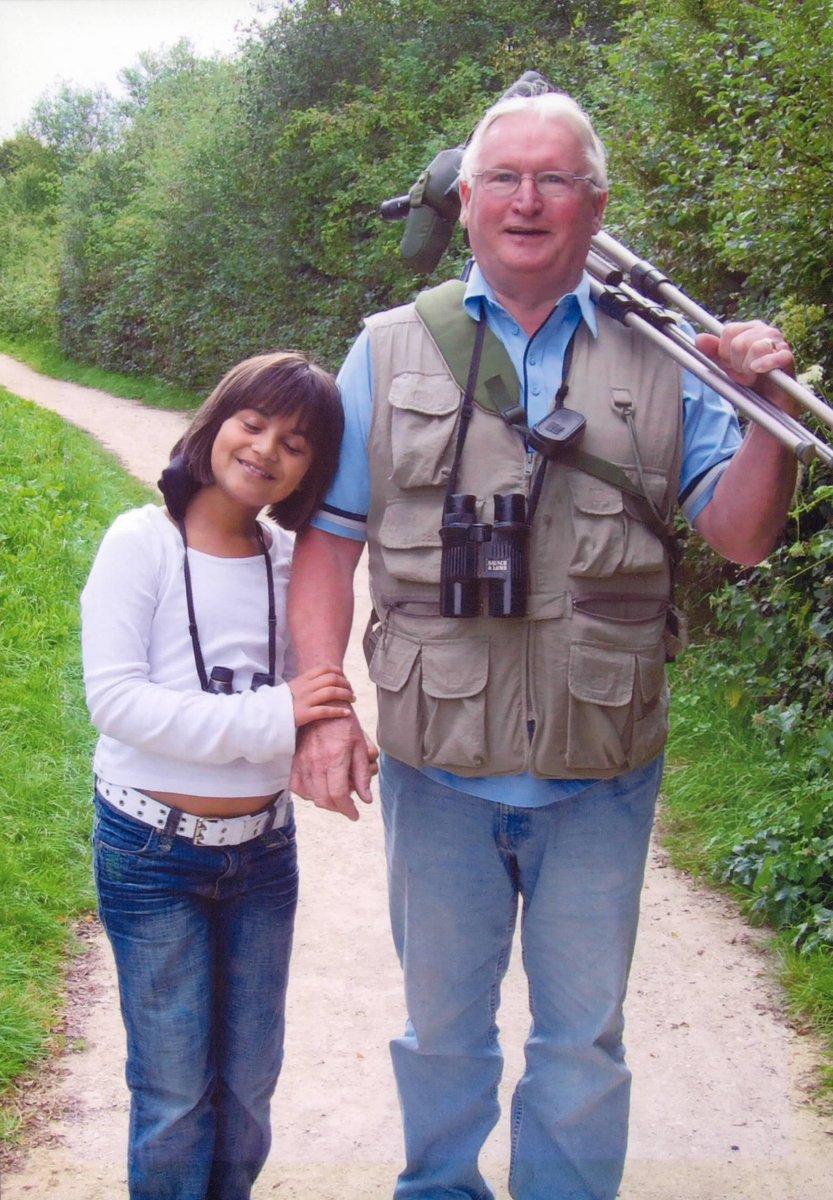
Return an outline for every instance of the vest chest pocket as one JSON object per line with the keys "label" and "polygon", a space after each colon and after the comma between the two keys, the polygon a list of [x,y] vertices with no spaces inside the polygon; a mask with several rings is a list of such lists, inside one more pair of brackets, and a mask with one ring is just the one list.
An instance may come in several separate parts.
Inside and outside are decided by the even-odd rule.
{"label": "vest chest pocket", "polygon": [[409,583],[432,584],[439,586],[441,569],[441,541],[439,529],[442,518],[441,506],[435,492],[421,495],[415,493],[388,503],[379,528],[379,545],[386,569],[393,578]]}
{"label": "vest chest pocket", "polygon": [[393,379],[388,396],[391,412],[392,481],[401,488],[437,487],[447,481],[453,459],[454,445],[453,440],[460,403],[460,391],[446,375],[428,375],[404,371]]}
{"label": "vest chest pocket", "polygon": [[[665,564],[665,552],[662,542],[645,524],[628,513],[622,492],[615,486],[579,471],[571,471],[569,477],[575,545],[574,555],[570,568],[570,575],[604,579],[617,573],[639,573],[661,570]],[[648,478],[649,487],[655,502],[664,491],[664,480]]]}

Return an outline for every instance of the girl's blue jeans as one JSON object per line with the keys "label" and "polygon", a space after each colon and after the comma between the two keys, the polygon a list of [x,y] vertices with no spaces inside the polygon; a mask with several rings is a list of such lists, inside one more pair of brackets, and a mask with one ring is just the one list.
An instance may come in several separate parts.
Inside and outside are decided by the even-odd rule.
{"label": "girl's blue jeans", "polygon": [[290,809],[288,823],[243,845],[226,848],[205,847],[154,829],[112,808],[96,793],[94,860],[101,918],[114,950],[127,1043],[127,1081],[131,1094],[129,1141],[129,1189],[131,1200],[247,1200],[270,1147],[269,1107],[283,1057],[285,999],[297,896],[295,828]]}
{"label": "girl's blue jeans", "polygon": [[595,784],[573,797],[536,810],[511,807],[449,789],[396,760],[383,757],[381,776],[393,935],[404,973],[408,1022],[404,1035],[390,1044],[404,1119],[406,1164],[395,1189],[396,1200],[493,1200],[494,1194],[477,1166],[481,1147],[499,1117],[497,1093],[503,1065],[496,1016],[520,901],[523,961],[528,980],[531,1026],[525,1049],[525,1069],[512,1100],[510,1191],[515,1200],[613,1200],[620,1182],[626,1150],[630,1083],[623,1042],[623,1004],[638,922],[639,901],[662,765],[661,759],[623,778]]}

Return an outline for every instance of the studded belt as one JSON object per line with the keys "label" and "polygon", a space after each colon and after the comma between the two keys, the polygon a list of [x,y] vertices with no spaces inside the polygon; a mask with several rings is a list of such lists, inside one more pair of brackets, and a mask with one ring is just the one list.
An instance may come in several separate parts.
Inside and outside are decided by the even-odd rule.
{"label": "studded belt", "polygon": [[110,806],[145,824],[161,830],[168,828],[172,814],[179,814],[173,833],[201,845],[219,847],[237,845],[247,842],[286,823],[289,815],[290,793],[285,790],[280,793],[268,808],[256,813],[224,818],[202,817],[168,806],[138,790],[96,779],[97,790]]}

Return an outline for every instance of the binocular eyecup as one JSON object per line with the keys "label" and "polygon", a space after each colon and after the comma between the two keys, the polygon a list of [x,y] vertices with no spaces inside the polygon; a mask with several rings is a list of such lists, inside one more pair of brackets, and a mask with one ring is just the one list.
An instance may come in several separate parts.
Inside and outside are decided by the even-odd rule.
{"label": "binocular eyecup", "polygon": [[[216,666],[212,668],[206,689],[209,693],[230,695],[235,693],[234,682],[234,674],[231,668]],[[268,672],[254,672],[250,686],[250,690],[256,691],[260,686],[274,686],[274,676]]]}

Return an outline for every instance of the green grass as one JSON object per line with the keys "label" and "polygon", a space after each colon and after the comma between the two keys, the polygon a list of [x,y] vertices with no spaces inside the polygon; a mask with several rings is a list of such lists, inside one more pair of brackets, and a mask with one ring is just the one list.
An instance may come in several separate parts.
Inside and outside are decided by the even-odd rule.
{"label": "green grass", "polygon": [[11,1082],[51,1050],[67,957],[81,948],[72,931],[74,922],[94,906],[89,849],[91,818],[91,762],[94,739],[85,708],[80,662],[78,597],[102,534],[118,512],[148,500],[150,492],[127,475],[93,440],[52,414],[0,390],[0,808],[3,814],[3,836],[0,840],[0,895],[4,901],[0,934],[0,1138],[14,1134],[17,1114],[9,1101]]}
{"label": "green grass", "polygon": [[54,344],[44,339],[32,338],[11,338],[0,334],[0,351],[16,358],[44,375],[97,389],[122,398],[139,400],[150,407],[171,410],[192,410],[198,407],[205,396],[156,379],[119,374],[68,359]]}
{"label": "green grass", "polygon": [[[774,747],[770,734],[756,723],[754,713],[733,705],[729,693],[710,683],[704,655],[692,647],[673,671],[672,727],[663,792],[663,839],[675,865],[733,893],[752,922],[764,923],[755,910],[764,889],[760,878],[751,888],[728,887],[723,882],[728,860],[738,862],[737,846],[769,830],[781,837],[784,851],[773,851],[772,862],[787,870],[796,855],[800,831],[829,814],[830,785],[805,770],[812,756],[813,744],[799,739],[787,749]],[[795,1022],[819,1031],[832,1061],[825,1074],[826,1087],[833,1093],[833,950],[829,947],[801,952],[795,948],[796,926],[780,928],[774,941],[777,971]]]}

